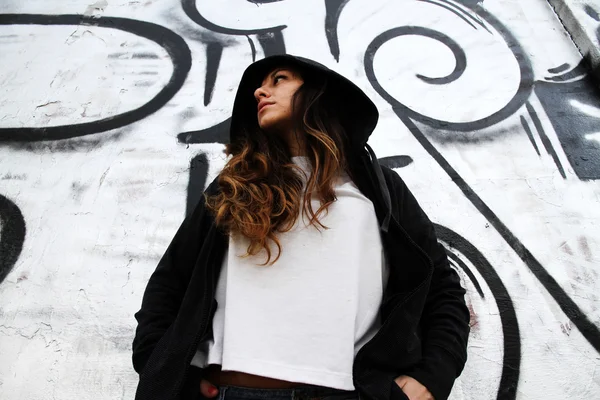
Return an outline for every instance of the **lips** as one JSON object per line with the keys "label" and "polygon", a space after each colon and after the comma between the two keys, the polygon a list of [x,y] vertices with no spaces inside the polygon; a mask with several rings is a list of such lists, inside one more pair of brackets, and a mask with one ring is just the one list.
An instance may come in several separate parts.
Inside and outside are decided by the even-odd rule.
{"label": "lips", "polygon": [[259,112],[264,108],[267,106],[271,105],[274,103],[262,102],[258,104],[258,112]]}

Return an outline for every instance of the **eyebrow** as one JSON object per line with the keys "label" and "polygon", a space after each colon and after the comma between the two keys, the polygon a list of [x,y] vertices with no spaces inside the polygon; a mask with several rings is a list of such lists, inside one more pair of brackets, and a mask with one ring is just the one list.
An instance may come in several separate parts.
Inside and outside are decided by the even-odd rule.
{"label": "eyebrow", "polygon": [[[291,70],[287,68],[283,67],[281,67],[274,70],[274,71],[269,74],[268,78],[269,78],[273,79],[274,77],[277,73],[282,71],[291,72]],[[261,81],[261,85],[262,87],[262,83]],[[264,78],[263,81],[264,83]]]}
{"label": "eyebrow", "polygon": [[274,70],[270,75],[272,79],[278,72],[285,71],[290,71],[286,68],[282,67],[281,68],[277,68],[276,70]]}

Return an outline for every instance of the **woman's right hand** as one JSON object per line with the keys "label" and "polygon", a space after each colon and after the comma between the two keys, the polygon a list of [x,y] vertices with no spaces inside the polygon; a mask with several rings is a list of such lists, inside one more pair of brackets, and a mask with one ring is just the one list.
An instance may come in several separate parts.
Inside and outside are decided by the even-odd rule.
{"label": "woman's right hand", "polygon": [[200,383],[200,391],[202,395],[206,398],[213,398],[217,396],[219,392],[217,387],[208,381],[204,379],[202,379]]}

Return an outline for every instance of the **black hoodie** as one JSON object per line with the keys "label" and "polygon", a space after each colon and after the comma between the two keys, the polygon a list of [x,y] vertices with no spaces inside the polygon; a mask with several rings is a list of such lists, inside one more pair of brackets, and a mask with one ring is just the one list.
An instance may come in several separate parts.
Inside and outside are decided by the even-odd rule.
{"label": "black hoodie", "polygon": [[[342,124],[349,134],[351,145],[347,157],[356,186],[373,202],[380,225],[385,254],[390,266],[390,275],[380,311],[383,323],[379,331],[356,355],[353,370],[354,385],[364,399],[408,399],[393,380],[400,375],[411,376],[427,387],[436,400],[447,399],[454,382],[464,368],[469,328],[469,313],[464,300],[464,290],[456,273],[450,266],[443,246],[438,243],[432,224],[398,174],[388,168],[381,167],[367,141],[378,120],[378,113],[374,104],[356,85],[337,73],[314,61],[289,55],[267,57],[250,65],[243,74],[233,107],[231,133],[233,139],[240,121],[252,113],[256,119],[256,101],[252,94],[267,72],[279,65],[295,65],[327,75],[328,88],[335,91],[346,112],[341,114]],[[191,215],[185,219],[148,282],[140,311],[135,315],[138,325],[133,343],[133,366],[140,376],[136,400],[199,399],[199,386],[202,370],[189,365],[198,345],[212,334],[212,318],[216,309],[215,290],[228,241],[227,236],[217,229],[212,214],[206,210],[202,199]],[[210,196],[220,191],[216,178],[205,191]]]}

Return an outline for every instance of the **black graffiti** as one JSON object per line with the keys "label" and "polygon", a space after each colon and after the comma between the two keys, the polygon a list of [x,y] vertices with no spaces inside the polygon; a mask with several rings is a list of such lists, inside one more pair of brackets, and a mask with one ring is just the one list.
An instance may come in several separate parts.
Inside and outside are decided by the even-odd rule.
{"label": "black graffiti", "polygon": [[253,52],[253,59],[255,56],[255,48],[249,35],[256,35],[260,44],[263,49],[265,56],[285,53],[285,44],[283,38],[282,31],[288,25],[278,25],[271,27],[246,30],[226,28],[215,24],[205,18],[198,9],[196,4],[196,0],[181,0],[182,7],[186,15],[197,24],[214,32],[231,35],[246,36],[251,45]]}
{"label": "black graffiti", "polygon": [[231,122],[231,118],[229,118],[218,124],[205,129],[180,133],[177,137],[179,142],[187,144],[198,143],[219,143],[224,144],[229,142],[229,131]]}
{"label": "black graffiti", "polygon": [[[596,10],[589,4],[585,4],[584,10],[586,14],[596,21],[600,23],[600,16]],[[592,69],[592,74],[596,80],[600,79],[600,66],[589,65]],[[596,27],[596,39],[600,44],[600,27]],[[586,54],[586,62],[592,64],[589,59],[589,54]]]}
{"label": "black graffiti", "polygon": [[213,93],[219,67],[224,47],[222,43],[216,42],[212,42],[207,44],[206,49],[206,58],[207,62],[205,82],[204,99],[204,105],[206,106],[210,103]]}
{"label": "black graffiti", "polygon": [[386,166],[390,168],[401,168],[407,166],[413,162],[413,160],[410,156],[404,155],[398,155],[396,156],[387,157],[379,158],[378,160],[380,164]]}
{"label": "black graffiti", "polygon": [[548,76],[543,79],[546,81],[559,82],[563,82],[574,79],[579,79],[583,78],[587,75],[588,69],[585,59],[582,59],[578,65],[573,68],[574,69],[569,70],[570,65],[567,62],[555,68],[548,69],[548,73],[557,74],[563,72],[565,72],[560,75]]}
{"label": "black graffiti", "polygon": [[191,160],[188,185],[186,207],[186,216],[191,214],[196,206],[202,198],[205,187],[208,174],[209,163],[207,157],[204,153],[200,153]]}
{"label": "black graffiti", "polygon": [[520,116],[520,120],[523,128],[527,136],[539,157],[541,154],[533,136],[533,134],[528,122],[527,121],[523,116]]}
{"label": "black graffiti", "polygon": [[325,35],[332,55],[338,63],[340,52],[337,32],[337,28],[340,16],[343,9],[347,4],[349,0],[331,0],[329,1],[325,1],[326,12],[325,21]]}
{"label": "black graffiti", "polygon": [[462,12],[463,11],[459,9],[453,4],[448,2],[444,2],[448,4],[439,4],[434,1],[430,0],[417,0],[419,1],[429,3],[445,9],[449,11],[461,19],[466,23],[472,27],[472,28],[477,29],[477,27],[469,20],[470,14]]}
{"label": "black graffiti", "polygon": [[483,299],[483,291],[474,274],[455,252],[463,256],[474,266],[485,281],[493,296],[498,308],[501,322],[503,338],[503,357],[502,372],[497,396],[497,400],[515,400],[520,373],[521,355],[520,332],[515,308],[508,292],[493,266],[477,248],[464,238],[453,231],[439,224],[435,224],[436,233],[441,242],[445,243],[451,264],[463,270],[475,286],[478,293]]}
{"label": "black graffiti", "polygon": [[17,205],[5,197],[0,194],[0,283],[2,283],[17,261],[22,251],[26,233],[26,227],[23,215]]}
{"label": "black graffiti", "polygon": [[[582,180],[595,180],[600,179],[600,141],[585,137],[598,132],[599,120],[598,116],[588,115],[582,110],[576,108],[572,103],[576,102],[585,107],[593,107],[597,109],[598,99],[598,92],[592,79],[588,75],[574,81],[569,82],[559,81],[549,82],[541,81],[536,83],[535,92],[547,113],[565,154],[576,175]],[[576,75],[569,72],[563,75]],[[557,157],[553,155],[555,162]]]}
{"label": "black graffiti", "polygon": [[532,90],[532,75],[530,62],[516,40],[501,23],[480,7],[476,7],[476,12],[493,26],[504,38],[515,55],[521,69],[521,79],[519,89],[511,101],[501,110],[490,116],[475,122],[463,123],[449,123],[428,118],[414,112],[400,103],[382,88],[374,72],[373,61],[377,49],[388,40],[401,34],[405,34],[406,30],[401,29],[384,32],[373,40],[368,46],[364,60],[365,69],[369,81],[375,89],[392,107],[397,116],[408,128],[411,133],[458,187],[465,196],[499,233],[502,237],[528,267],[590,344],[594,347],[596,351],[600,352],[600,330],[586,315],[534,256],[489,207],[451,165],[415,123],[414,120],[422,121],[436,128],[452,129],[460,131],[467,130],[476,130],[497,123],[515,113],[527,100]]}
{"label": "black graffiti", "polygon": [[544,130],[541,122],[537,114],[529,102],[526,103],[526,108],[530,116],[544,146],[548,154],[551,156],[563,178],[567,178],[563,167],[559,159],[558,155],[551,142]]}
{"label": "black graffiti", "polygon": [[[584,10],[588,16],[589,16],[593,19],[598,22],[600,22],[600,16],[598,12],[589,4],[584,5]],[[596,33],[597,40],[600,42],[600,28],[597,28]]]}
{"label": "black graffiti", "polygon": [[[378,49],[386,42],[396,37],[406,35],[419,35],[438,40],[449,48],[453,53],[456,59],[456,67],[449,77],[439,78],[441,83],[457,79],[464,72],[465,64],[464,51],[448,36],[436,31],[427,28],[412,26],[403,26],[386,31],[377,36],[368,46],[365,54],[364,63],[367,76],[371,84],[384,99],[394,107],[394,111],[414,120],[419,121],[438,129],[450,129],[456,131],[475,131],[496,124],[514,114],[528,99],[533,87],[533,75],[531,66],[527,58],[523,58],[524,52],[518,44],[515,38],[504,29],[499,29],[495,26],[509,45],[519,63],[521,77],[519,87],[514,97],[500,110],[487,117],[471,122],[455,122],[443,121],[419,114],[398,101],[381,86],[376,78],[373,66],[374,57]],[[491,19],[496,25],[500,24],[490,16],[485,16]]]}
{"label": "black graffiti", "polygon": [[172,75],[165,87],[148,102],[137,109],[96,121],[70,125],[46,127],[0,128],[0,141],[26,141],[55,140],[71,138],[103,132],[129,125],[150,115],[163,107],[182,87],[190,70],[192,58],[189,48],[184,40],[172,31],[159,25],[147,22],[129,19],[113,17],[105,17],[97,18],[78,15],[49,15],[27,14],[0,14],[0,25],[83,25],[117,29],[146,38],[162,46],[168,53],[174,66]]}
{"label": "black graffiti", "polygon": [[214,32],[232,35],[250,35],[280,31],[286,28],[286,25],[279,25],[267,28],[262,28],[248,30],[234,29],[223,27],[215,24],[203,17],[199,11],[196,4],[196,0],[181,0],[182,7],[186,15],[197,24],[206,28]]}
{"label": "black graffiti", "polygon": [[[287,26],[281,25],[260,29],[242,30],[222,27],[211,22],[202,15],[198,9],[195,0],[181,0],[182,7],[186,15],[193,21],[199,25],[214,32],[229,35],[246,36],[252,52],[252,60],[256,61],[256,46],[250,35],[255,36],[266,57],[271,55],[282,54],[286,53],[285,43],[282,32]],[[184,143],[229,143],[229,134],[230,118],[218,124],[205,129],[179,133],[178,141]],[[204,101],[205,106],[209,104],[213,94],[223,49],[223,44],[216,42],[212,42],[207,45],[206,55],[207,65],[205,82]],[[274,1],[257,1],[262,4]]]}

